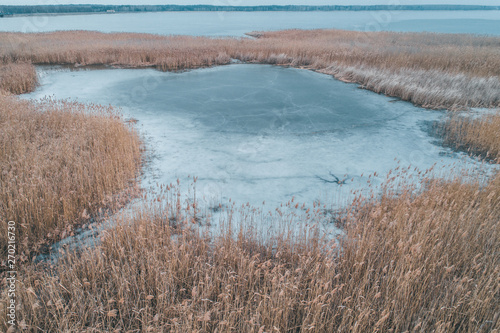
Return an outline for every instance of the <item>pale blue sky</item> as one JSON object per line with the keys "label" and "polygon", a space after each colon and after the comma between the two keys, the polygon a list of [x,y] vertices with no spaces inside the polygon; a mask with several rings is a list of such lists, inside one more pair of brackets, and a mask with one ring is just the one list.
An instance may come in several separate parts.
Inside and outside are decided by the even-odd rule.
{"label": "pale blue sky", "polygon": [[500,5],[500,0],[480,0],[476,1],[466,0],[429,0],[425,1],[419,0],[334,0],[267,0],[146,0],[142,1],[134,0],[47,0],[0,0],[0,5],[33,5],[56,4],[113,4],[117,5],[124,4],[198,4],[221,5],[265,5],[274,4],[278,5],[297,4],[320,5],[372,5],[377,4],[384,5],[399,4],[403,5],[426,4],[450,4],[473,5]]}

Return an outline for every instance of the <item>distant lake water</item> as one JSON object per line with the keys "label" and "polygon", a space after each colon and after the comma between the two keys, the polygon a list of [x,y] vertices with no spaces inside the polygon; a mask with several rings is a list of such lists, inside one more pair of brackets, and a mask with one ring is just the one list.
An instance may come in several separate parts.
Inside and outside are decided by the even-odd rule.
{"label": "distant lake water", "polygon": [[500,11],[338,11],[334,12],[167,12],[67,15],[13,17],[0,18],[0,31],[44,32],[62,30],[89,30],[107,32],[131,32],[167,35],[221,36],[242,36],[247,32],[260,30],[305,29],[331,28],[364,31],[378,31],[382,30],[408,32],[426,31],[431,32],[500,35]]}

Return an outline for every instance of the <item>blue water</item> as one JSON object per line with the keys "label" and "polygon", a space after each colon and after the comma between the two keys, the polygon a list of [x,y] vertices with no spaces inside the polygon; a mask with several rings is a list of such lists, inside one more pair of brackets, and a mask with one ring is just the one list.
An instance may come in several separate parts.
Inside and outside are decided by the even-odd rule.
{"label": "blue water", "polygon": [[259,30],[306,29],[330,28],[365,31],[422,31],[452,33],[465,33],[495,35],[500,35],[500,11],[370,11],[348,12],[339,12],[168,12],[76,15],[9,17],[0,19],[0,31],[41,32],[63,30],[90,30],[106,32],[130,32],[149,33],[166,35],[175,34],[203,36],[242,36],[247,32]]}

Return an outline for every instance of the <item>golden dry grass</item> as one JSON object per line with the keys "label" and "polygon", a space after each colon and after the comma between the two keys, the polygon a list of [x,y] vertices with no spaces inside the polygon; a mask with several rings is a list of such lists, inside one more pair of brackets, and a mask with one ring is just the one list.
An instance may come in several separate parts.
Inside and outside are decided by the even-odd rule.
{"label": "golden dry grass", "polygon": [[[477,185],[448,182],[430,181],[424,193],[405,192],[396,197],[387,195],[374,204],[358,199],[351,208],[355,213],[345,221],[345,235],[337,245],[320,238],[316,232],[303,230],[299,236],[291,237],[287,232],[270,234],[267,241],[245,227],[233,237],[228,226],[218,237],[212,238],[189,227],[188,217],[182,229],[168,225],[177,210],[175,201],[155,203],[121,219],[115,228],[104,233],[101,246],[78,254],[68,254],[56,268],[27,268],[21,274],[19,297],[22,301],[19,312],[21,324],[30,330],[53,332],[69,331],[88,332],[122,331],[179,332],[406,332],[491,332],[499,328],[500,266],[500,176],[482,189]],[[276,214],[276,222],[284,218]]]}
{"label": "golden dry grass", "polygon": [[471,153],[494,160],[500,163],[500,111],[496,111],[495,113],[474,117],[459,115],[449,116],[444,126],[445,143],[454,146],[458,149],[467,150]]}
{"label": "golden dry grass", "polygon": [[[31,252],[37,252],[41,246],[70,234],[74,225],[87,220],[101,208],[110,203],[113,195],[129,186],[130,182],[136,176],[140,162],[140,141],[136,132],[127,126],[113,109],[94,105],[86,105],[65,101],[55,101],[48,99],[37,102],[22,101],[13,96],[0,93],[0,182],[0,221],[3,228],[7,228],[7,221],[13,220],[20,224],[17,238],[22,245],[24,258]],[[7,247],[7,233],[0,233],[0,250],[4,255]]]}
{"label": "golden dry grass", "polygon": [[0,65],[0,90],[6,91],[15,94],[19,94],[26,93],[34,91],[37,85],[38,81],[36,70],[34,66],[31,63],[25,62],[23,63],[9,63],[5,65]]}
{"label": "golden dry grass", "polygon": [[255,39],[223,39],[181,36],[164,36],[126,33],[118,34],[78,31],[35,34],[0,33],[0,62],[5,64],[17,61],[30,61],[35,64],[110,65],[138,67],[152,66],[162,70],[177,70],[224,64],[228,64],[232,58],[244,61],[308,68],[332,75],[340,79],[358,83],[367,89],[404,99],[429,108],[460,109],[470,107],[500,107],[500,38],[463,35],[417,33],[374,32],[370,33],[336,30],[290,30],[288,31],[254,33]]}
{"label": "golden dry grass", "polygon": [[[345,65],[354,65],[363,64],[370,67],[397,70],[403,68],[444,71],[454,74],[462,73],[478,76],[500,76],[500,59],[495,54],[500,46],[500,37],[484,37],[469,35],[425,33],[371,32],[361,32],[337,30],[288,30],[284,31],[255,33],[260,37],[254,42],[266,45],[263,51],[265,57],[273,53],[278,56],[283,51],[289,51],[285,55],[291,56],[293,61],[307,65],[316,61],[323,61],[326,67],[333,63],[339,63]],[[272,44],[275,50],[269,50]],[[251,49],[247,52],[256,52]]]}
{"label": "golden dry grass", "polygon": [[222,50],[222,46],[231,40],[222,40],[206,38],[185,36],[165,36],[127,33],[111,34],[82,31],[63,31],[59,32],[35,34],[1,33],[0,45],[6,46],[0,50],[0,62],[5,63],[16,61],[31,61],[35,64],[63,64],[83,66],[88,65],[114,65],[134,67],[155,67],[162,70],[178,70],[226,64],[230,62],[229,56]]}

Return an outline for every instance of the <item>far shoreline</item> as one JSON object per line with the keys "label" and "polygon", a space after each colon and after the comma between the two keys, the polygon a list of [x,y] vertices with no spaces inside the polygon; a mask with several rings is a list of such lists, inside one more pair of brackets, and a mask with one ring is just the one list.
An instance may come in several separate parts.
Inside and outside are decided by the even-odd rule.
{"label": "far shoreline", "polygon": [[500,6],[462,5],[348,5],[291,5],[287,6],[275,5],[244,6],[218,5],[103,5],[97,4],[75,5],[8,5],[0,6],[0,18],[34,16],[82,15],[98,14],[143,13],[174,12],[177,13],[186,12],[190,13],[199,12],[256,12],[260,13],[265,12],[375,12],[402,12],[435,11],[439,12],[448,11],[474,12],[483,11],[500,11]]}

